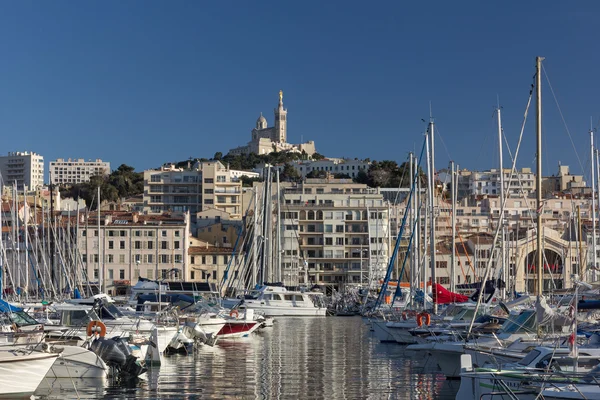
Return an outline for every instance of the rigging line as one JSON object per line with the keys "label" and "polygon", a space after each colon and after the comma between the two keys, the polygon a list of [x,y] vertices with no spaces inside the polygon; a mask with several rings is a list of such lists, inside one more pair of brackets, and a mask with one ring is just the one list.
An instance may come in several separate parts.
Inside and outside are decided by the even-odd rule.
{"label": "rigging line", "polygon": [[[399,182],[398,190],[396,193],[396,195],[394,201],[394,205],[397,205],[398,203],[398,199],[400,192],[404,179],[407,168],[407,167],[410,168],[410,166],[407,166],[406,163],[407,162],[406,160],[403,164],[404,166],[401,178]],[[410,160],[410,156],[408,159]]]}
{"label": "rigging line", "polygon": [[584,176],[587,179],[585,170],[582,163],[574,143],[572,136],[568,127],[560,106],[552,86],[547,72],[542,64],[542,70],[545,76],[550,89],[553,96],[566,131],[570,140],[581,169]]}
{"label": "rigging line", "polygon": [[452,158],[440,132],[439,126],[436,123],[435,129],[436,127],[435,132],[436,130],[437,135],[440,139],[449,159],[450,160],[454,159]]}

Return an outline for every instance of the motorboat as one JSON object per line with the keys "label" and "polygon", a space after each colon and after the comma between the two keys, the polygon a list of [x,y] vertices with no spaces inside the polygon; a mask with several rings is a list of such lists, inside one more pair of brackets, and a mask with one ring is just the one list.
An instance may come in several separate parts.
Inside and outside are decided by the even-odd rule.
{"label": "motorboat", "polygon": [[295,291],[291,291],[281,285],[264,285],[239,298],[228,299],[223,301],[224,306],[230,308],[236,308],[241,310],[252,309],[259,312],[267,317],[275,316],[325,316],[327,311],[326,306],[321,301],[322,293]]}

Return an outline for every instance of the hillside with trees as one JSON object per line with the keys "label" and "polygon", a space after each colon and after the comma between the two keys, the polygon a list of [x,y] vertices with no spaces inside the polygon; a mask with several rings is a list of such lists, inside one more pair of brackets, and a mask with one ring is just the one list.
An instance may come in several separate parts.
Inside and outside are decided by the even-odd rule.
{"label": "hillside with trees", "polygon": [[135,172],[134,167],[123,164],[107,176],[99,175],[90,177],[90,181],[66,187],[66,186],[60,188],[61,197],[65,198],[70,197],[76,199],[85,199],[86,205],[92,209],[97,209],[97,188],[100,187],[101,196],[101,200],[115,202],[120,199],[142,194],[144,190],[143,173]]}

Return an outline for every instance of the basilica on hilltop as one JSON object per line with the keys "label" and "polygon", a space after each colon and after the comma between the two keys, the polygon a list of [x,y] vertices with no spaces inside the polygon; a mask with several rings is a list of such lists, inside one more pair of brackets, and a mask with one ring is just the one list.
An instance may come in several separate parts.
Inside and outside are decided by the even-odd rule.
{"label": "basilica on hilltop", "polygon": [[314,140],[299,144],[293,144],[287,143],[287,110],[283,105],[283,92],[279,91],[279,102],[278,107],[274,109],[274,126],[269,128],[266,118],[261,114],[256,122],[256,126],[251,132],[251,140],[247,145],[238,147],[230,150],[229,154],[248,154],[252,153],[261,154],[268,154],[275,151],[282,152],[287,151],[296,152],[300,152],[304,151],[307,155],[311,155],[316,152]]}

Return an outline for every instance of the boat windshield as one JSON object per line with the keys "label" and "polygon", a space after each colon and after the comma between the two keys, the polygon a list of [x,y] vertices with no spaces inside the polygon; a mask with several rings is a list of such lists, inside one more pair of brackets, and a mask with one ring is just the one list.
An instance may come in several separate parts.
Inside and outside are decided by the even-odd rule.
{"label": "boat windshield", "polygon": [[21,327],[29,325],[35,325],[39,323],[31,317],[26,313],[22,311],[17,312],[5,313],[0,314],[0,325],[11,325],[11,323],[14,323]]}
{"label": "boat windshield", "polygon": [[106,319],[114,319],[125,316],[124,315],[113,303],[104,302],[106,303],[103,303],[101,309],[100,308],[101,313],[101,317],[103,320]]}
{"label": "boat windshield", "polygon": [[517,364],[525,366],[529,365],[534,360],[542,353],[538,350],[531,350],[524,358],[517,363]]}
{"label": "boat windshield", "polygon": [[517,315],[511,315],[505,322],[502,327],[501,331],[504,333],[529,332],[534,333],[535,331],[535,310],[528,310],[524,311]]}

